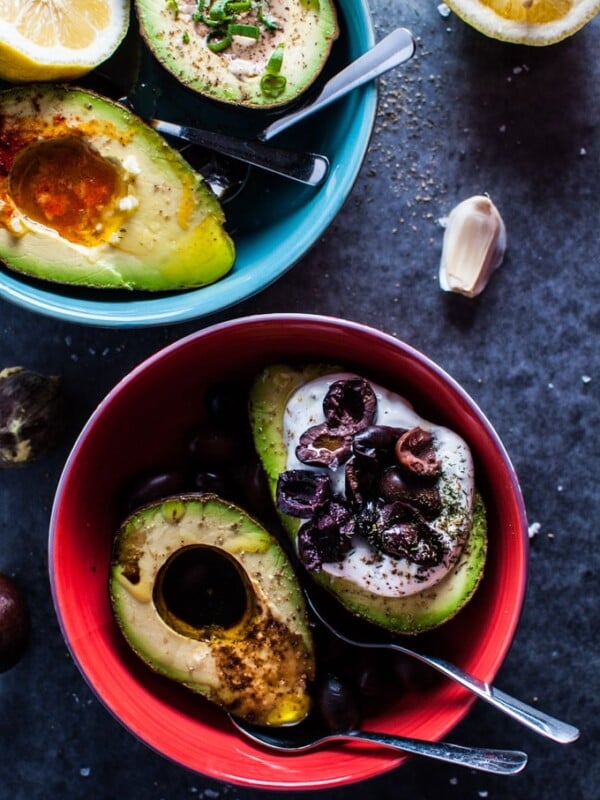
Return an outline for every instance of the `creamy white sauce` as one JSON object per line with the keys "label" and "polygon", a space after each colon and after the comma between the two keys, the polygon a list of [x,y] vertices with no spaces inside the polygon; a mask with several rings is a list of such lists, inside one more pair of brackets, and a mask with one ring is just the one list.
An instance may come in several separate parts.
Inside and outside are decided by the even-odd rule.
{"label": "creamy white sauce", "polygon": [[[344,578],[377,595],[393,597],[410,595],[437,584],[450,570],[458,558],[471,527],[474,489],[474,471],[471,453],[463,439],[447,428],[436,425],[420,417],[406,399],[370,381],[376,396],[378,405],[374,424],[406,428],[420,427],[433,434],[433,445],[442,466],[442,473],[438,483],[443,505],[442,513],[428,525],[440,535],[445,554],[441,564],[431,567],[422,567],[408,560],[379,553],[366,540],[354,535],[354,548],[341,562],[324,564],[322,569],[333,576]],[[323,472],[324,468],[307,466],[297,459],[295,451],[300,435],[311,426],[325,422],[322,405],[325,396],[331,384],[339,380],[359,377],[350,373],[336,373],[316,379],[305,384],[291,396],[284,413],[284,434],[287,450],[287,469],[312,469]],[[334,471],[328,470],[335,493],[344,494],[345,465]]]}

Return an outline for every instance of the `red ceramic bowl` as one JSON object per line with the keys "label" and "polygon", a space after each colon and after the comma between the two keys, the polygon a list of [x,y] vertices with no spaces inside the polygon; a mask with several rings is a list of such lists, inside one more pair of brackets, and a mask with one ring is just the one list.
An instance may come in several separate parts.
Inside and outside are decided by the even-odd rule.
{"label": "red ceramic bowl", "polygon": [[[52,514],[49,548],[49,567],[56,610],[66,642],[78,666],[97,696],[127,729],[165,757],[215,779],[256,788],[302,790],[335,787],[369,778],[402,764],[403,757],[363,744],[337,745],[299,755],[274,754],[253,745],[234,732],[225,715],[202,698],[150,672],[125,646],[112,616],[107,587],[111,543],[117,524],[116,499],[125,481],[146,468],[176,461],[184,432],[198,420],[204,389],[218,379],[249,377],[268,363],[289,359],[338,362],[408,397],[424,417],[453,428],[467,440],[474,454],[478,486],[484,496],[489,516],[489,551],[485,576],[472,601],[453,619],[429,637],[444,656],[485,681],[493,680],[511,644],[522,608],[527,574],[528,540],[524,506],[517,479],[506,452],[490,424],[469,396],[443,371],[423,355],[394,338],[358,324],[319,316],[278,314],[245,318],[209,327],[160,351],[127,375],[100,404],[76,442],[60,480]],[[433,740],[442,738],[466,715],[474,697],[452,683],[441,679],[426,691],[404,693],[388,711],[369,721],[369,727],[403,735]]]}

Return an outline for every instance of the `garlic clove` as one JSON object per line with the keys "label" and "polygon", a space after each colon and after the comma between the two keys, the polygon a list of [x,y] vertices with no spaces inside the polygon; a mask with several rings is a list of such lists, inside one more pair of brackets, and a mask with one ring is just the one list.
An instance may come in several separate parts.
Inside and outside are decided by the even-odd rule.
{"label": "garlic clove", "polygon": [[441,289],[460,293],[470,297],[475,297],[485,288],[492,274],[501,264],[506,248],[506,229],[500,213],[489,197],[482,195],[475,195],[461,202],[454,208],[446,219],[439,273],[439,281]]}

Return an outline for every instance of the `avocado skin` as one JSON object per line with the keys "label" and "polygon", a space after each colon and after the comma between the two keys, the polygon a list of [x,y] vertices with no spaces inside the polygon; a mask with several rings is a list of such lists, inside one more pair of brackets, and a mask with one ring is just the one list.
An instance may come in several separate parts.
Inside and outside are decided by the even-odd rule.
{"label": "avocado skin", "polygon": [[[309,690],[315,674],[314,648],[302,594],[289,561],[275,538],[240,508],[212,494],[176,496],[144,507],[126,518],[116,535],[110,575],[110,597],[115,618],[130,647],[154,670],[204,696],[234,715],[258,724],[278,725],[298,722],[309,713],[311,706]],[[185,623],[174,624],[162,607],[162,599],[155,589],[160,570],[171,557],[185,548],[199,546],[215,549],[235,562],[246,587],[247,607],[242,619],[225,630],[217,626],[193,627]]]}
{"label": "avocado skin", "polygon": [[[339,36],[337,13],[333,0],[287,0],[283,16],[283,33],[277,32],[263,34],[266,43],[273,49],[280,43],[284,45],[284,57],[281,71],[286,77],[285,89],[275,97],[263,93],[260,84],[261,75],[236,77],[228,67],[227,53],[211,53],[205,46],[192,44],[201,33],[168,3],[151,0],[134,0],[142,36],[159,62],[187,88],[202,95],[227,104],[252,109],[269,109],[285,106],[297,99],[312,85],[324,67],[333,43]],[[268,52],[264,52],[261,61],[268,61]]]}
{"label": "avocado skin", "polygon": [[[480,493],[475,493],[473,525],[460,557],[450,572],[435,586],[410,596],[393,598],[371,593],[351,582],[324,572],[310,573],[311,578],[330,592],[351,612],[379,626],[398,633],[414,635],[435,628],[455,616],[471,598],[483,575],[487,549],[487,526],[485,508]],[[267,475],[272,496],[275,504],[278,475],[287,469],[287,456],[283,433],[283,417],[285,408],[291,395],[304,384],[316,378],[338,371],[339,368],[317,364],[295,366],[277,364],[265,368],[256,378],[250,390],[249,412],[256,450]],[[294,545],[301,521],[278,511],[283,526]]]}
{"label": "avocado skin", "polygon": [[[230,272],[235,259],[235,247],[225,228],[224,215],[218,201],[203,179],[158,133],[125,107],[89,91],[70,86],[36,84],[0,91],[0,143],[6,148],[0,166],[0,200],[6,204],[0,214],[0,259],[9,269],[46,281],[94,288],[140,290],[149,292],[195,288],[212,283]],[[123,171],[123,164],[134,159],[138,162],[139,173],[129,177],[137,206],[111,240],[101,240],[90,246],[72,243],[53,228],[21,217],[23,231],[16,234],[8,226],[6,214],[13,204],[10,185],[10,172],[14,158],[30,143],[79,136],[98,153]]]}

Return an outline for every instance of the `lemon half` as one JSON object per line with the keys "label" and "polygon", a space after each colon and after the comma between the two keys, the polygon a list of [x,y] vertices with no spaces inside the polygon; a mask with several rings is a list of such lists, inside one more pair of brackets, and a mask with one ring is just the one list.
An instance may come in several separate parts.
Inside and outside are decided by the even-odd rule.
{"label": "lemon half", "polygon": [[446,0],[446,4],[464,21],[481,32],[495,39],[510,42],[537,46],[548,45],[562,40],[572,35],[600,12],[600,0]]}
{"label": "lemon half", "polygon": [[129,24],[130,0],[0,0],[0,78],[13,82],[44,81],[70,79],[83,75],[105,60],[112,54],[124,37]]}

